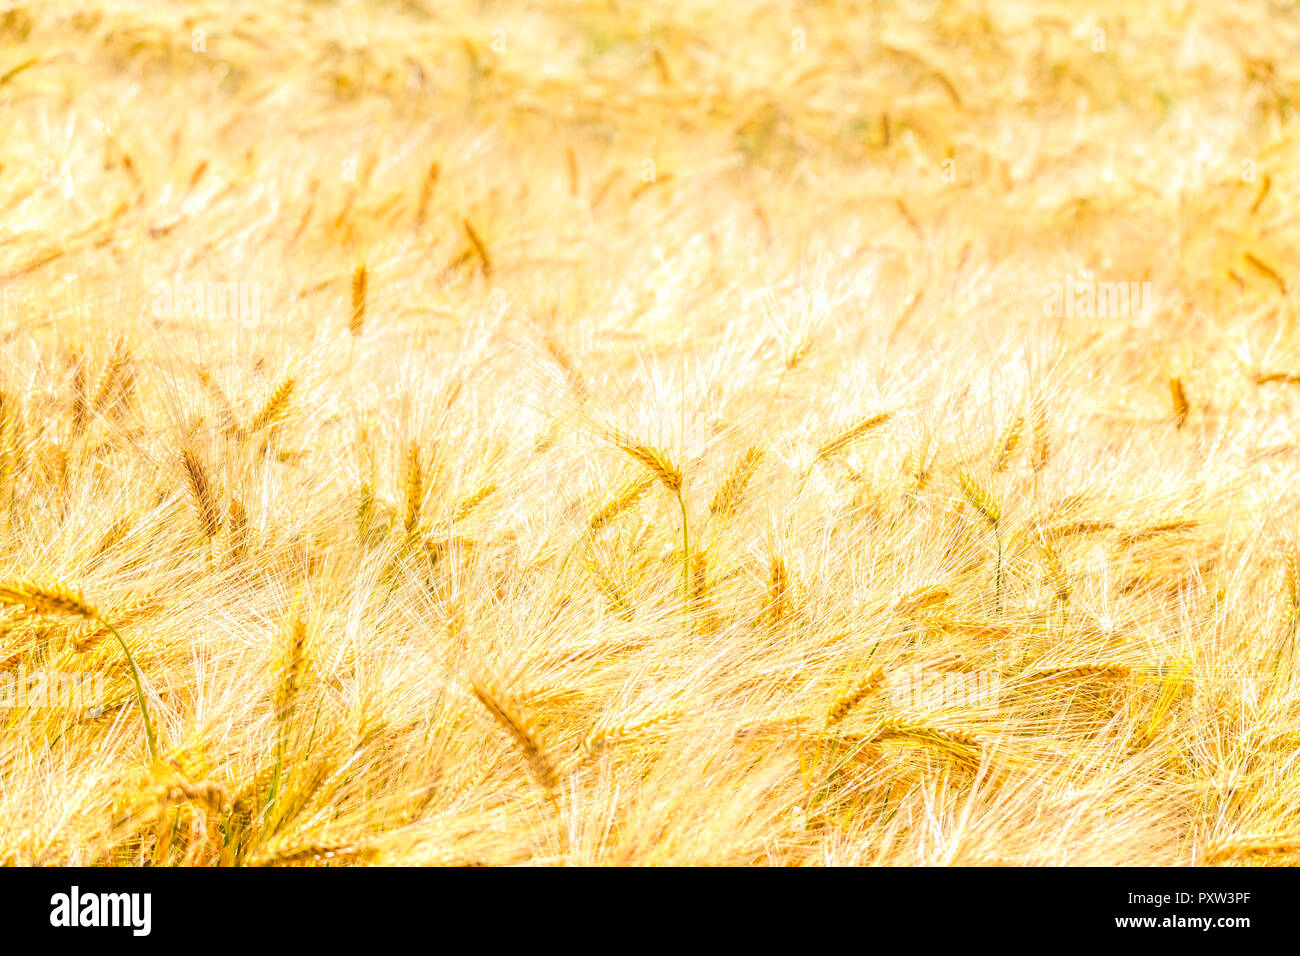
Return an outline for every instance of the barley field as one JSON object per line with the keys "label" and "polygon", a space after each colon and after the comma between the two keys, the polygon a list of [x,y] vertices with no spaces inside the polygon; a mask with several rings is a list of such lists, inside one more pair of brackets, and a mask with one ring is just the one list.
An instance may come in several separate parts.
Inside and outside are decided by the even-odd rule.
{"label": "barley field", "polygon": [[526,2],[7,0],[0,2],[0,863],[24,865],[1282,865],[1300,862],[1300,345],[1296,269],[1300,262],[1300,6],[1293,2],[874,2],[553,0]]}

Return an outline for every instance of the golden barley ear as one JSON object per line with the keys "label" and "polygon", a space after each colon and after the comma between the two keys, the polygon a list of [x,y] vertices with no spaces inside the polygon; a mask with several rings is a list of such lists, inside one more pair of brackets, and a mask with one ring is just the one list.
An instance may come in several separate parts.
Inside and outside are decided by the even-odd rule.
{"label": "golden barley ear", "polygon": [[749,447],[735,463],[727,477],[715,494],[709,506],[710,513],[720,519],[726,519],[738,510],[744,502],[746,491],[762,460],[764,452],[759,445]]}
{"label": "golden barley ear", "polygon": [[356,268],[352,278],[351,313],[349,325],[349,331],[352,336],[359,336],[363,329],[366,315],[367,295],[367,269],[364,263]]}
{"label": "golden barley ear", "polygon": [[665,724],[681,715],[680,710],[671,710],[652,717],[632,723],[608,726],[600,722],[591,730],[582,743],[584,762],[600,755],[612,746],[636,736],[654,732],[662,732]]}
{"label": "golden barley ear", "polygon": [[37,614],[56,614],[76,616],[96,620],[116,638],[130,669],[135,689],[137,703],[143,719],[150,754],[156,761],[158,754],[157,745],[144,696],[140,672],[127,644],[118,631],[100,615],[97,609],[86,601],[83,595],[57,583],[40,586],[26,581],[0,585],[0,604],[17,605]]}
{"label": "golden barley ear", "polygon": [[901,614],[912,614],[933,607],[946,601],[952,596],[950,592],[946,587],[935,585],[920,587],[903,596],[895,605],[895,611]]}
{"label": "golden barley ear", "polygon": [[295,608],[283,633],[280,656],[277,666],[277,680],[275,698],[275,713],[278,721],[285,724],[291,719],[295,711],[305,669],[306,650],[308,638],[307,623]]}
{"label": "golden barley ear", "polygon": [[884,412],[868,416],[854,423],[826,441],[816,449],[816,461],[823,461],[847,449],[868,433],[891,419],[893,412]]}
{"label": "golden barley ear", "polygon": [[660,79],[663,84],[667,86],[672,84],[672,77],[667,62],[667,60],[659,46],[655,45],[652,49],[652,56],[659,74]]}
{"label": "golden barley ear", "polygon": [[413,440],[408,444],[405,474],[405,498],[406,504],[404,526],[407,534],[414,534],[418,531],[421,515],[424,493],[423,467],[418,443]]}
{"label": "golden barley ear", "polygon": [[1194,518],[1176,518],[1152,523],[1121,532],[1118,536],[1118,540],[1125,545],[1133,545],[1166,534],[1175,534],[1195,530],[1199,525],[1199,521]]}
{"label": "golden barley ear", "polygon": [[707,598],[708,584],[708,564],[706,552],[697,549],[691,556],[691,597],[693,605],[698,606]]}
{"label": "golden barley ear", "polygon": [[425,175],[422,185],[416,212],[415,222],[417,227],[423,224],[428,206],[441,175],[441,163],[437,160],[433,160],[430,165]]}
{"label": "golden barley ear", "polygon": [[90,413],[90,398],[88,394],[88,387],[86,361],[84,353],[79,349],[75,349],[72,353],[71,360],[73,364],[72,433],[74,437],[81,434],[88,422]]}
{"label": "golden barley ear", "polygon": [[1058,554],[1046,535],[1040,530],[1036,531],[1035,542],[1043,559],[1047,578],[1053,588],[1055,599],[1063,603],[1068,602],[1071,594],[1072,588]]}
{"label": "golden barley ear", "polygon": [[369,860],[377,855],[377,851],[371,848],[355,844],[331,844],[310,843],[306,844],[278,846],[250,857],[247,862],[248,866],[259,867],[295,866],[325,862],[341,862],[349,860]]}
{"label": "golden barley ear", "polygon": [[482,272],[485,277],[490,276],[492,269],[492,259],[486,245],[472,224],[467,218],[462,220],[464,230],[475,252],[480,260]]}
{"label": "golden barley ear", "polygon": [[479,680],[473,680],[472,692],[499,724],[509,732],[524,755],[535,778],[541,787],[549,793],[553,792],[557,784],[557,776],[554,765],[546,753],[534,731],[501,694]]}
{"label": "golden barley ear", "polygon": [[958,477],[959,483],[962,491],[967,500],[985,519],[995,530],[998,526],[1002,516],[1001,509],[988,490],[964,470],[960,470]]}
{"label": "golden barley ear", "polygon": [[1278,371],[1271,372],[1257,372],[1254,377],[1255,384],[1262,385],[1273,383],[1281,383],[1293,385],[1300,384],[1300,375]]}
{"label": "golden barley ear", "polygon": [[207,473],[198,457],[188,446],[182,449],[182,460],[203,533],[209,539],[215,538],[221,527],[221,515],[217,497]]}
{"label": "golden barley ear", "polygon": [[927,437],[924,443],[918,445],[910,451],[904,463],[905,472],[911,476],[910,490],[914,492],[923,491],[928,485],[932,475],[933,465],[939,454],[938,450],[932,450],[930,441]]}
{"label": "golden barley ear", "polygon": [[358,491],[358,502],[356,514],[358,538],[364,541],[369,534],[371,517],[375,509],[375,489],[373,481],[364,478],[360,484]]}
{"label": "golden barley ear", "polygon": [[1103,679],[1120,679],[1130,676],[1133,671],[1131,666],[1113,662],[1088,662],[1090,663],[1073,664],[1037,669],[1026,676],[1032,679],[1060,679],[1065,678],[1088,679],[1092,678]]}
{"label": "golden barley ear", "polygon": [[655,480],[654,475],[648,475],[634,479],[623,486],[600,508],[591,515],[588,522],[591,530],[595,532],[631,508],[649,489]]}
{"label": "golden barley ear", "polygon": [[479,505],[496,491],[498,487],[496,483],[488,483],[478,489],[464,500],[458,507],[453,520],[458,522],[468,517]]}
{"label": "golden barley ear", "polygon": [[29,582],[16,582],[0,585],[0,603],[23,607],[37,614],[58,614],[94,618],[98,618],[98,612],[80,593],[57,583],[42,585]]}
{"label": "golden barley ear", "polygon": [[1288,833],[1257,833],[1239,834],[1233,837],[1216,841],[1207,848],[1205,863],[1218,863],[1237,857],[1288,855],[1300,852],[1300,831]]}
{"label": "golden barley ear", "polygon": [[673,494],[680,494],[684,477],[664,452],[651,446],[635,442],[616,434],[611,438],[615,444],[630,457],[645,467]]}
{"label": "golden barley ear", "polygon": [[248,434],[254,434],[264,428],[281,420],[287,412],[290,398],[296,385],[296,380],[290,375],[281,381],[255,416],[248,429]]}
{"label": "golden barley ear", "polygon": [[1182,381],[1177,377],[1169,377],[1169,386],[1174,412],[1175,427],[1180,430],[1187,421],[1190,407]]}
{"label": "golden barley ear", "polygon": [[230,548],[230,554],[233,560],[240,561],[246,556],[248,547],[249,525],[247,513],[244,504],[237,498],[232,498],[229,507],[228,535]]}
{"label": "golden barley ear", "polygon": [[634,610],[631,600],[611,574],[589,549],[586,558],[586,566],[598,591],[603,595],[614,613],[626,620],[633,619]]}
{"label": "golden barley ear", "polygon": [[799,366],[811,351],[815,343],[814,335],[810,334],[800,340],[792,350],[787,354],[784,365],[786,371],[792,371]]}
{"label": "golden barley ear", "polygon": [[548,334],[543,341],[548,352],[564,373],[575,395],[580,402],[586,401],[590,394],[589,388],[585,379],[569,354],[560,343]]}
{"label": "golden barley ear", "polygon": [[871,742],[899,741],[931,747],[952,757],[961,762],[975,763],[985,749],[984,741],[975,735],[957,728],[926,724],[909,724],[896,719],[887,719],[881,723],[870,738]]}
{"label": "golden barley ear", "polygon": [[1022,436],[1024,423],[1023,416],[1017,415],[1001,438],[998,453],[994,467],[994,474],[1004,472],[1020,445]]}
{"label": "golden barley ear", "polygon": [[765,610],[768,618],[773,624],[779,624],[785,619],[789,612],[790,582],[785,562],[782,557],[774,555],[771,559],[769,573],[769,585],[767,603]]}
{"label": "golden barley ear", "polygon": [[200,382],[213,400],[217,407],[217,411],[226,434],[244,440],[248,435],[237,421],[232,407],[224,392],[206,367],[201,367],[196,371]]}
{"label": "golden barley ear", "polygon": [[1041,529],[1041,534],[1044,539],[1050,541],[1060,538],[1103,533],[1115,529],[1115,521],[1098,519],[1086,520],[1082,519]]}
{"label": "golden barley ear", "polygon": [[230,809],[229,794],[225,787],[215,781],[207,780],[192,781],[180,780],[163,785],[158,796],[159,802],[169,806],[182,803],[198,804],[212,812],[221,812]]}
{"label": "golden barley ear", "polygon": [[842,720],[863,700],[880,687],[884,680],[884,671],[883,666],[877,666],[873,671],[859,681],[843,696],[834,702],[827,715],[826,723],[828,727]]}
{"label": "golden barley ear", "polygon": [[134,381],[134,375],[131,369],[131,355],[125,341],[120,341],[115,347],[108,364],[102,376],[92,404],[96,412],[104,414],[120,406],[129,395]]}
{"label": "golden barley ear", "polygon": [[579,169],[576,154],[572,146],[566,147],[566,157],[569,179],[570,195],[575,197],[579,195],[580,185]]}
{"label": "golden barley ear", "polygon": [[689,585],[687,593],[687,604],[694,614],[694,628],[698,634],[707,635],[715,633],[720,625],[714,602],[710,600],[710,579],[707,552],[697,549],[692,554],[689,566]]}
{"label": "golden barley ear", "polygon": [[1035,402],[1033,415],[1032,432],[1033,447],[1032,452],[1032,463],[1033,471],[1037,474],[1045,467],[1050,457],[1051,451],[1046,406],[1041,399]]}

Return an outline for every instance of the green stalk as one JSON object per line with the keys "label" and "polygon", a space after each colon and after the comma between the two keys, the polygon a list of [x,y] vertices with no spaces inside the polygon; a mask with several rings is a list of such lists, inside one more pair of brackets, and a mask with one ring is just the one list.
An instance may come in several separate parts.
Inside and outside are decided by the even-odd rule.
{"label": "green stalk", "polygon": [[1002,549],[1000,533],[995,530],[997,549],[996,580],[996,592],[997,610],[1000,614],[1001,608],[1001,583],[1002,571],[1001,567],[1002,561]]}
{"label": "green stalk", "polygon": [[136,699],[143,719],[149,748],[152,757],[156,762],[159,758],[154,732],[145,702],[139,670],[125,641],[117,630],[101,616],[96,615],[99,622],[113,634],[122,649],[130,667],[135,688]]}

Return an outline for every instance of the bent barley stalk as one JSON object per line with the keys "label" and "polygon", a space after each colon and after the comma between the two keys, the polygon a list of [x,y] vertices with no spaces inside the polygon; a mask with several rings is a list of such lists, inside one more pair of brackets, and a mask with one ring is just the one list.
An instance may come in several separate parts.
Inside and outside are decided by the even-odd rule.
{"label": "bent barley stalk", "polygon": [[37,614],[77,616],[95,620],[115,637],[124,654],[132,674],[137,702],[144,724],[149,752],[155,762],[159,759],[155,736],[144,697],[140,673],[129,648],[121,634],[91,605],[80,594],[58,584],[43,586],[25,582],[0,585],[0,603],[19,606]]}

